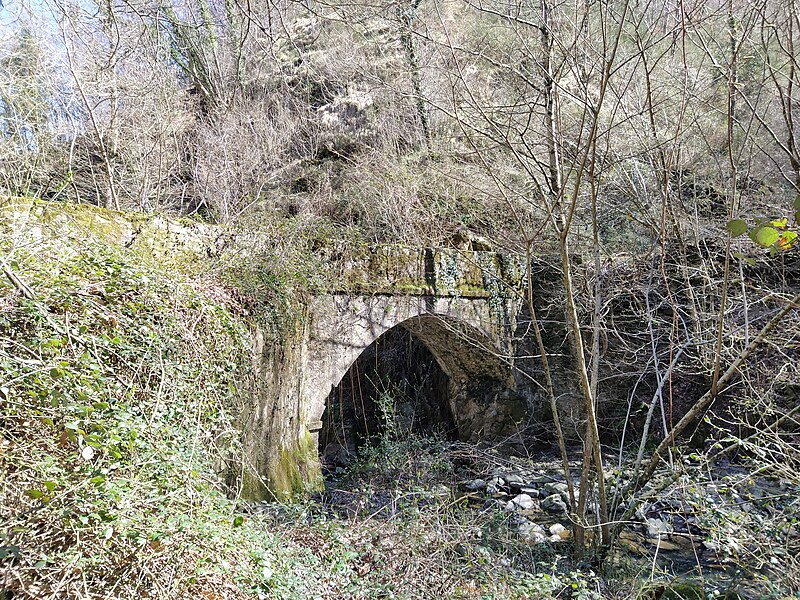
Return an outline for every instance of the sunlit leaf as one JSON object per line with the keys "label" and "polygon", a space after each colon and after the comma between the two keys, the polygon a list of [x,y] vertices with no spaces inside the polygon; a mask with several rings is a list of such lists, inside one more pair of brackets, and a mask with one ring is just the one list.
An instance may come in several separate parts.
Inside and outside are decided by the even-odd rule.
{"label": "sunlit leaf", "polygon": [[727,231],[734,237],[737,237],[747,232],[748,228],[746,221],[739,219],[735,219],[728,222],[726,226]]}
{"label": "sunlit leaf", "polygon": [[777,243],[779,247],[783,250],[788,250],[796,244],[798,240],[798,233],[791,231],[785,231],[781,236]]}
{"label": "sunlit leaf", "polygon": [[770,223],[771,226],[776,228],[779,229],[785,229],[788,224],[788,220],[786,217],[782,217],[772,220]]}
{"label": "sunlit leaf", "polygon": [[768,248],[772,246],[779,240],[781,233],[775,228],[767,226],[760,226],[750,232],[749,237],[756,243],[765,248]]}

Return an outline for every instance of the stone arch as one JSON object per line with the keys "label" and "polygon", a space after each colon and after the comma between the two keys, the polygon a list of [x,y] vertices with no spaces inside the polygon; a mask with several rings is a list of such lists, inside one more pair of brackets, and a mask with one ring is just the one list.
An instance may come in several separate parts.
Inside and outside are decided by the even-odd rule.
{"label": "stone arch", "polygon": [[517,401],[512,366],[508,356],[504,356],[496,344],[479,329],[469,323],[447,315],[421,314],[397,325],[406,329],[427,347],[449,380],[448,387],[449,403],[461,440],[471,440],[508,434],[524,415],[524,409]]}
{"label": "stone arch", "polygon": [[[449,384],[450,378],[426,344],[400,324],[390,329],[363,351],[327,397],[322,419],[322,427],[318,434],[318,444],[323,470],[344,466],[364,447],[378,442],[384,434],[404,438],[411,435],[436,435],[446,439],[458,439],[459,435],[450,403]],[[383,412],[391,400],[391,419]]]}
{"label": "stone arch", "polygon": [[303,372],[308,376],[301,383],[301,394],[306,410],[307,429],[314,434],[321,428],[326,399],[365,349],[393,327],[403,327],[427,347],[449,379],[448,392],[451,411],[455,417],[460,439],[473,439],[511,434],[525,412],[524,402],[516,395],[510,355],[503,344],[503,333],[507,327],[502,312],[492,307],[487,299],[453,298],[379,296],[365,297],[331,296],[318,300],[311,313],[312,321]]}

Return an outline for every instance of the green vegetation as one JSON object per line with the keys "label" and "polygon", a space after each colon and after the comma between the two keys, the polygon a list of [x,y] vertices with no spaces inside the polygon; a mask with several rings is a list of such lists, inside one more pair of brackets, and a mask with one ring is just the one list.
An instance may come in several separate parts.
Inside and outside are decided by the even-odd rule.
{"label": "green vegetation", "polygon": [[4,242],[2,262],[18,286],[31,292],[30,299],[6,279],[0,289],[0,379],[3,383],[0,405],[0,442],[2,552],[16,560],[3,562],[4,581],[15,581],[31,597],[66,597],[84,590],[121,596],[135,595],[134,589],[161,589],[170,594],[205,584],[222,556],[240,556],[229,578],[254,586],[256,565],[246,555],[264,540],[231,528],[234,505],[225,497],[222,484],[228,461],[237,457],[239,436],[234,424],[242,402],[234,382],[241,372],[248,335],[242,323],[225,306],[211,301],[200,291],[154,267],[143,266],[141,258],[94,240],[18,238]]}

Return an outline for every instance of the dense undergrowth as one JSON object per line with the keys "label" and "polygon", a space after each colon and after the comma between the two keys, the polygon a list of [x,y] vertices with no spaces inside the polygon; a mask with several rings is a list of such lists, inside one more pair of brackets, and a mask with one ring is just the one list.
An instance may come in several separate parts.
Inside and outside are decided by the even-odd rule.
{"label": "dense undergrowth", "polygon": [[[535,541],[522,533],[518,509],[509,510],[507,494],[472,489],[469,484],[492,473],[528,473],[527,478],[562,482],[561,466],[555,456],[515,457],[490,446],[448,441],[429,437],[383,435],[377,443],[366,446],[350,466],[329,477],[327,490],[303,509],[304,527],[316,532],[317,539],[346,538],[349,555],[373,590],[386,588],[398,593],[393,597],[494,598],[639,598],[644,599],[767,598],[782,599],[797,596],[796,488],[788,481],[763,477],[739,464],[710,465],[693,456],[678,464],[679,478],[660,472],[656,477],[660,491],[629,521],[613,547],[576,561],[569,517],[534,508],[529,517],[545,527],[559,522],[568,528],[560,541]],[[268,507],[279,528],[297,531],[297,522],[287,519],[285,510]],[[650,531],[655,523],[664,529],[654,537]],[[570,465],[576,478],[579,462]]]}
{"label": "dense undergrowth", "polygon": [[7,598],[260,597],[305,597],[303,583],[315,565],[305,565],[301,576],[296,568],[275,568],[274,564],[306,564],[272,534],[251,522],[243,523],[223,481],[238,455],[239,435],[235,428],[242,401],[237,386],[249,346],[248,330],[238,314],[208,296],[220,297],[220,288],[185,281],[134,254],[87,239],[15,237],[4,242],[2,260],[6,277],[0,285],[0,580],[0,596]]}
{"label": "dense undergrowth", "polygon": [[364,597],[496,599],[563,598],[601,599],[609,590],[587,562],[579,564],[571,559],[572,545],[570,541],[556,546],[534,544],[515,533],[512,513],[497,510],[493,502],[484,503],[476,494],[465,493],[460,484],[465,476],[475,475],[476,464],[487,469],[508,463],[501,454],[465,443],[448,441],[437,436],[405,435],[398,437],[388,433],[363,449],[351,466],[339,476],[329,480],[326,492],[316,497],[309,511],[309,522],[319,529],[326,522],[348,541],[349,555],[373,591],[388,590],[385,595],[368,595]]}

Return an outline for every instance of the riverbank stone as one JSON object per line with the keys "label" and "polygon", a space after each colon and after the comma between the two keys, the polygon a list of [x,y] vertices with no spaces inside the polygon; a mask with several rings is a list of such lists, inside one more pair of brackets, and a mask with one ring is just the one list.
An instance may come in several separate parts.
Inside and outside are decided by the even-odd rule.
{"label": "riverbank stone", "polygon": [[566,504],[560,495],[556,493],[546,497],[542,502],[542,509],[553,514],[567,514],[567,508]]}

